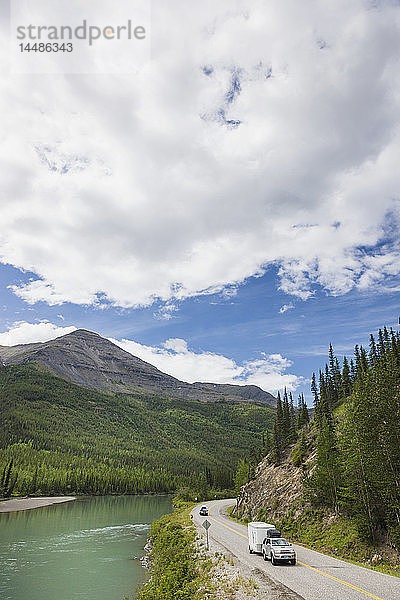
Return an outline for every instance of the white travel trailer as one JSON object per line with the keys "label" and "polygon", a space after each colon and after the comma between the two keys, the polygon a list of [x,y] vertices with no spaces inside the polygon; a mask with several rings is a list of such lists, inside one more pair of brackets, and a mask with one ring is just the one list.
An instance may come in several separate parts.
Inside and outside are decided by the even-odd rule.
{"label": "white travel trailer", "polygon": [[267,531],[273,529],[275,530],[275,526],[273,524],[269,524],[265,522],[248,522],[248,531],[249,551],[252,555],[252,553],[262,553],[262,544],[263,540],[267,537]]}

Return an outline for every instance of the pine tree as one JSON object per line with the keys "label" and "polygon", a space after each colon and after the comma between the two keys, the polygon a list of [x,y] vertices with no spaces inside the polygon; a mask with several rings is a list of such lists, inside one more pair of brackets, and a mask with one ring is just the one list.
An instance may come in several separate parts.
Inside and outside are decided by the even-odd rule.
{"label": "pine tree", "polygon": [[280,394],[278,391],[277,398],[277,410],[274,427],[273,434],[273,459],[277,465],[279,464],[282,458],[283,446],[283,420],[284,420],[282,403]]}
{"label": "pine tree", "polygon": [[356,378],[356,366],[352,358],[350,361],[350,372],[351,384],[353,385]]}
{"label": "pine tree", "polygon": [[304,394],[300,394],[298,400],[297,423],[297,429],[300,430],[307,424],[308,424],[310,419],[308,409],[304,399]]}
{"label": "pine tree", "polygon": [[272,444],[270,435],[268,431],[266,431],[264,435],[263,433],[263,445],[262,454],[263,456],[267,456],[271,450],[272,448]]}
{"label": "pine tree", "polygon": [[383,336],[385,348],[385,350],[388,350],[390,347],[390,338],[388,330],[386,326],[384,326],[383,331]]}
{"label": "pine tree", "polygon": [[366,350],[361,345],[360,352],[360,358],[361,368],[363,373],[367,372],[369,369],[369,362],[367,356]]}
{"label": "pine tree", "polygon": [[345,355],[343,359],[342,376],[342,394],[344,398],[346,398],[350,395],[352,386],[350,371],[349,364],[347,359]]}
{"label": "pine tree", "polygon": [[355,354],[355,378],[362,370],[361,361],[360,350],[358,345],[355,345],[354,356]]}
{"label": "pine tree", "polygon": [[291,425],[290,412],[289,401],[286,387],[285,386],[282,405],[283,420],[282,425],[282,438],[283,446],[286,447],[290,442]]}
{"label": "pine tree", "polygon": [[307,447],[305,431],[305,427],[301,431],[299,439],[293,451],[292,456],[292,460],[294,467],[298,467],[304,463],[304,459],[306,455]]}
{"label": "pine tree", "polygon": [[326,375],[329,382],[330,396],[330,405],[334,406],[335,404],[341,396],[342,380],[340,368],[338,360],[335,356],[333,349],[332,344],[330,344],[329,351],[329,368],[330,369],[326,368]]}
{"label": "pine tree", "polygon": [[297,431],[296,424],[297,426],[296,412],[294,406],[292,393],[290,393],[289,398],[290,398],[289,407],[289,415],[290,423],[289,436],[288,438],[289,444],[293,444],[296,441],[297,437]]}
{"label": "pine tree", "polygon": [[377,350],[379,358],[383,358],[385,353],[385,346],[384,335],[382,329],[379,329],[378,333],[378,337]]}
{"label": "pine tree", "polygon": [[314,408],[317,419],[320,417],[320,400],[317,386],[315,373],[312,374],[311,387],[311,391],[313,395],[314,399]]}
{"label": "pine tree", "polygon": [[341,466],[337,443],[336,433],[333,424],[324,416],[322,419],[317,442],[317,465],[312,475],[307,482],[307,486],[312,490],[315,503],[325,505],[338,510],[340,501],[341,471]]}
{"label": "pine tree", "polygon": [[317,418],[320,423],[324,417],[329,420],[333,419],[332,418],[332,409],[331,394],[329,376],[328,367],[326,364],[325,369],[325,374],[320,370],[319,377],[319,402]]}
{"label": "pine tree", "polygon": [[370,349],[369,358],[371,366],[374,365],[377,360],[378,356],[377,351],[375,340],[373,334],[370,334]]}

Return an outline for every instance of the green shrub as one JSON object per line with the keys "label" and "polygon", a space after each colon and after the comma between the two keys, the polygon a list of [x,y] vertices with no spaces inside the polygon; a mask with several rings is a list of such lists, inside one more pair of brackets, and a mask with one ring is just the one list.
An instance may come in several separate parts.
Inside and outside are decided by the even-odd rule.
{"label": "green shrub", "polygon": [[171,516],[167,515],[153,524],[151,532],[153,542],[151,575],[150,579],[138,594],[138,600],[191,600],[195,597],[197,573],[195,566],[196,551],[194,544],[194,534],[192,530],[185,529],[180,523],[171,522]]}

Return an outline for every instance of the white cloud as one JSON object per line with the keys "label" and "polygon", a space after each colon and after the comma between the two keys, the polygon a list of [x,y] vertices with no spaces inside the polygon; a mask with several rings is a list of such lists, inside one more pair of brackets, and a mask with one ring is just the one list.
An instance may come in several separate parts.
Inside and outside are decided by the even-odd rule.
{"label": "white cloud", "polygon": [[[400,274],[400,249],[397,243],[381,245],[386,238],[398,239],[400,176],[397,159],[400,153],[398,51],[400,11],[396,3],[384,0],[374,5],[363,0],[328,0],[306,3],[293,0],[278,3],[250,0],[192,3],[176,0],[154,6],[152,32],[153,57],[134,77],[64,76],[9,76],[3,63],[0,102],[3,118],[0,162],[2,169],[0,260],[38,274],[38,280],[12,288],[26,302],[101,304],[100,297],[122,307],[147,305],[158,299],[167,302],[211,291],[233,290],[248,277],[261,274],[268,264],[278,264],[281,290],[307,300],[319,285],[332,295],[344,294],[355,287],[387,289],[386,281]],[[5,49],[0,60],[7,61]]]}
{"label": "white cloud", "polygon": [[178,338],[170,338],[163,344],[164,348],[168,350],[171,350],[176,353],[183,354],[187,354],[188,350],[188,346],[186,341],[182,339]]}
{"label": "white cloud", "polygon": [[294,309],[294,305],[292,304],[285,304],[280,308],[279,313],[282,314],[292,309]]}
{"label": "white cloud", "polygon": [[188,383],[199,382],[208,382],[237,384],[241,385],[250,384],[256,385],[274,394],[286,386],[288,390],[294,391],[303,381],[302,377],[284,372],[292,366],[292,362],[279,354],[263,355],[259,359],[238,363],[227,357],[216,353],[203,351],[195,352],[189,349],[186,341],[178,338],[167,339],[160,347],[146,346],[132,340],[123,339],[119,340],[108,338],[114,343],[134,355],[154,365],[162,371]]}
{"label": "white cloud", "polygon": [[75,326],[59,327],[45,320],[38,323],[29,323],[22,321],[14,323],[7,331],[0,333],[0,345],[7,346],[22,344],[27,344],[37,342],[45,342],[69,333],[76,330]]}
{"label": "white cloud", "polygon": [[167,302],[166,304],[162,306],[156,311],[153,314],[154,317],[159,320],[169,320],[173,319],[173,315],[177,310],[178,312],[178,306],[175,304],[171,302]]}
{"label": "white cloud", "polygon": [[302,381],[302,378],[293,374],[285,373],[286,369],[292,366],[292,362],[278,354],[273,354],[269,355],[265,355],[262,359],[244,362],[241,378],[247,383],[257,385],[269,391],[273,390],[276,393],[285,387],[290,391],[295,391]]}

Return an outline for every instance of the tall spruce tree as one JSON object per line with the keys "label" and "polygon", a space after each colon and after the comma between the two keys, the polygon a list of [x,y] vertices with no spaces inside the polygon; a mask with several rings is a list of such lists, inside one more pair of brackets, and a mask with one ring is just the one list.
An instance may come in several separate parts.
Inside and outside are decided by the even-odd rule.
{"label": "tall spruce tree", "polygon": [[277,398],[277,411],[274,425],[273,434],[273,440],[272,457],[276,464],[279,464],[282,458],[283,448],[283,427],[284,417],[282,403],[280,394],[278,391]]}
{"label": "tall spruce tree", "polygon": [[290,411],[289,400],[287,390],[285,386],[282,405],[283,419],[282,429],[283,445],[286,446],[288,445],[290,439],[291,427]]}
{"label": "tall spruce tree", "polygon": [[341,467],[336,434],[333,424],[323,415],[320,426],[317,443],[317,465],[312,475],[307,482],[308,487],[312,490],[315,503],[319,505],[323,505],[328,506],[334,510],[338,510],[340,502],[341,472]]}
{"label": "tall spruce tree", "polygon": [[297,429],[300,430],[306,425],[309,423],[310,419],[308,409],[303,394],[300,394],[298,400],[297,423]]}
{"label": "tall spruce tree", "polygon": [[342,395],[345,399],[346,398],[350,395],[352,387],[351,377],[349,364],[347,359],[345,355],[343,359],[342,378]]}
{"label": "tall spruce tree", "polygon": [[297,425],[296,413],[294,405],[292,393],[290,391],[289,398],[289,411],[290,427],[288,440],[289,444],[293,444],[296,441],[297,437],[297,429],[296,425]]}

